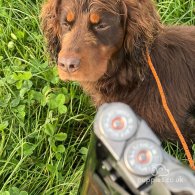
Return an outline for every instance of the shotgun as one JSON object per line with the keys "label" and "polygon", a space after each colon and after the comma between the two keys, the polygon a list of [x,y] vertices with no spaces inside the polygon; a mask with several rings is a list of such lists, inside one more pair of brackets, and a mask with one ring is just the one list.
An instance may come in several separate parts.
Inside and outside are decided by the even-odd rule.
{"label": "shotgun", "polygon": [[195,176],[193,171],[183,165],[177,160],[164,151],[158,138],[144,120],[135,114],[131,108],[127,105],[122,103],[116,102],[102,105],[97,112],[94,123],[94,130],[91,136],[87,160],[86,163],[85,168],[78,193],[78,195],[170,195],[174,194],[179,195],[195,195]]}

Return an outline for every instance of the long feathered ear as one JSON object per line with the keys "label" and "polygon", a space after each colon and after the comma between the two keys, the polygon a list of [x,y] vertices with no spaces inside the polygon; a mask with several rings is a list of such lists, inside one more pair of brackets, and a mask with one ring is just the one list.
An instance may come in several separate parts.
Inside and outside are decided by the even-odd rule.
{"label": "long feathered ear", "polygon": [[52,58],[55,59],[57,59],[57,53],[58,53],[60,49],[59,34],[60,29],[59,25],[58,14],[58,9],[60,6],[61,0],[48,0],[47,2],[43,4],[40,17],[41,22],[41,26],[42,30],[47,42],[48,49]]}
{"label": "long feathered ear", "polygon": [[127,12],[126,21],[126,33],[124,43],[124,49],[128,52],[133,52],[133,50],[139,49],[139,50],[148,46],[152,43],[154,39],[156,34],[158,34],[159,30],[161,29],[161,25],[159,16],[152,1],[150,0],[122,0],[125,7],[125,12]]}

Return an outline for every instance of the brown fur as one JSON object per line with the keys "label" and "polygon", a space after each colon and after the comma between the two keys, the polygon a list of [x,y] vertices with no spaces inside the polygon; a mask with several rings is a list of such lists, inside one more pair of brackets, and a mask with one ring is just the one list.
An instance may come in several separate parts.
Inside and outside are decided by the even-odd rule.
{"label": "brown fur", "polygon": [[[62,80],[75,80],[79,82],[84,89],[92,98],[96,107],[106,102],[111,102],[118,101],[126,103],[132,107],[137,114],[147,121],[152,128],[161,138],[175,140],[177,137],[164,111],[155,81],[148,67],[146,56],[146,50],[148,49],[154,65],[160,78],[166,94],[168,104],[187,141],[195,140],[195,26],[174,26],[168,27],[162,25],[154,5],[150,0],[120,0],[116,1],[110,0],[50,0],[43,5],[41,17],[43,32],[47,40],[49,51],[54,59],[73,57],[81,59],[80,69],[73,73],[65,72],[58,65],[59,75]],[[72,23],[66,23],[64,14],[73,10],[76,20]],[[99,24],[94,24],[89,20],[92,13],[101,18],[95,18]]]}

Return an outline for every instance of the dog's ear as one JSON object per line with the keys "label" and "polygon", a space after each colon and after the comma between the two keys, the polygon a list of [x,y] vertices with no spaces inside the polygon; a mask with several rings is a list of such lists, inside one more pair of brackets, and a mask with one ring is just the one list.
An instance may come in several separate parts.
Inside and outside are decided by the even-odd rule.
{"label": "dog's ear", "polygon": [[154,39],[155,33],[161,29],[160,19],[152,0],[122,0],[123,5],[126,28],[126,32],[124,42],[124,49],[129,52],[130,52],[134,49],[142,47],[144,47],[144,45],[149,45]]}
{"label": "dog's ear", "polygon": [[60,48],[59,37],[59,33],[60,29],[59,24],[58,9],[61,3],[61,0],[48,0],[47,2],[43,4],[40,17],[41,22],[41,26],[42,30],[47,42],[48,48],[49,51],[52,58],[56,60],[57,58],[57,53],[58,53]]}

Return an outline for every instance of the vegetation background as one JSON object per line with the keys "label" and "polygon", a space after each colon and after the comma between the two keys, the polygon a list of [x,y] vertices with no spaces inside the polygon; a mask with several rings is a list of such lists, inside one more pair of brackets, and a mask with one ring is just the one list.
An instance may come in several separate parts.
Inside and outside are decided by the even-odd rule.
{"label": "vegetation background", "polygon": [[[39,14],[42,1],[36,0],[0,0],[0,195],[37,195],[41,194],[48,195],[63,195],[68,194],[76,195],[77,190],[81,179],[83,168],[87,152],[87,148],[95,110],[91,105],[88,97],[82,93],[77,83],[60,83],[55,66],[49,66],[49,59],[44,46],[44,41],[39,26]],[[157,0],[158,8],[163,22],[169,24],[178,24],[195,25],[195,2],[192,0]],[[164,145],[166,150],[181,160],[185,160],[183,152],[169,143]]]}

